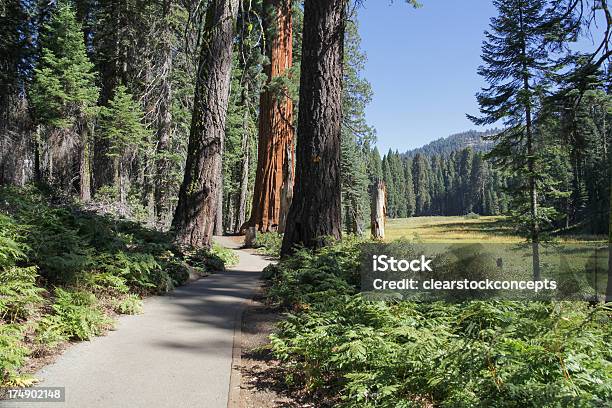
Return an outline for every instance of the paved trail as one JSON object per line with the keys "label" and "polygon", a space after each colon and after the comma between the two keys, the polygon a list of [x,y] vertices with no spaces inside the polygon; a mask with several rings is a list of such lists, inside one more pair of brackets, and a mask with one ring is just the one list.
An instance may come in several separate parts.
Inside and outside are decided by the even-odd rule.
{"label": "paved trail", "polygon": [[[259,272],[269,263],[263,258],[243,250],[237,250],[240,260],[239,264],[223,273],[212,275],[175,290],[170,294],[145,300],[143,315],[120,317],[117,330],[88,342],[79,343],[71,347],[53,364],[44,368],[35,376],[43,381],[37,386],[60,386],[66,388],[66,402],[29,404],[22,402],[9,403],[0,401],[0,406],[23,408],[30,406],[41,407],[107,408],[186,408],[199,407],[204,408],[227,407],[232,358],[234,326],[245,301],[250,299],[258,285]],[[227,247],[238,248],[237,244],[229,238],[219,237],[216,241]]]}

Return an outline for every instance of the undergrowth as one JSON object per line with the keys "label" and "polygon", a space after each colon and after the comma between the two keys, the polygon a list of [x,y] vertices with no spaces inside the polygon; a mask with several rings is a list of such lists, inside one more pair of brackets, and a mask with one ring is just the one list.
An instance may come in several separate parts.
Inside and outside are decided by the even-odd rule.
{"label": "undergrowth", "polygon": [[253,247],[257,249],[259,253],[268,256],[275,258],[279,257],[283,239],[283,235],[275,232],[267,232],[265,233],[257,233],[257,234],[253,243]]}
{"label": "undergrowth", "polygon": [[67,341],[87,340],[101,334],[113,325],[112,313],[135,314],[141,311],[141,299],[146,296],[165,293],[188,281],[190,274],[202,275],[223,270],[226,263],[236,262],[234,253],[215,246],[211,250],[194,252],[174,245],[169,234],[145,228],[139,223],[119,219],[112,215],[95,213],[40,188],[31,186],[23,188],[0,187],[0,385],[28,385],[32,379],[20,371],[29,356],[36,357],[52,353],[58,346]]}
{"label": "undergrowth", "polygon": [[286,386],[310,395],[319,405],[359,407],[606,407],[612,400],[612,306],[606,305],[592,306],[586,303],[567,302],[468,301],[459,303],[392,301],[368,301],[359,294],[359,263],[361,242],[350,238],[317,251],[300,250],[292,257],[266,269],[265,276],[270,282],[268,293],[270,299],[284,306],[288,313],[271,338],[272,352],[284,363]]}

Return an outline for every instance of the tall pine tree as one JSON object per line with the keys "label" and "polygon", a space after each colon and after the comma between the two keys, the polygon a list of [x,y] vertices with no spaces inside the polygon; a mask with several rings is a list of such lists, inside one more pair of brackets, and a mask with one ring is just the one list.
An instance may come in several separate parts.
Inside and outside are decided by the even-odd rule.
{"label": "tall pine tree", "polygon": [[92,64],[87,55],[82,31],[74,10],[68,3],[62,2],[53,10],[49,21],[42,30],[41,41],[42,57],[34,73],[34,80],[31,91],[31,99],[37,121],[43,127],[44,143],[46,147],[44,162],[48,179],[68,191],[72,190],[74,179],[78,180],[77,188],[80,198],[85,201],[90,200],[91,170],[91,137],[92,123],[97,111],[96,105],[99,92],[95,84],[95,75]]}

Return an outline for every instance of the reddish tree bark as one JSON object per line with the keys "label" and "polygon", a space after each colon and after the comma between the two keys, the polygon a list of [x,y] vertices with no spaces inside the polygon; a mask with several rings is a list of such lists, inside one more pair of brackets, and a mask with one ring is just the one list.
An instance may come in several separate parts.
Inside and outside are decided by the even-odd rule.
{"label": "reddish tree bark", "polygon": [[281,253],[284,256],[291,254],[297,245],[315,248],[323,246],[326,242],[325,237],[341,238],[340,142],[342,115],[342,94],[344,39],[347,0],[306,0],[304,7],[304,25],[301,67],[296,172],[294,195],[287,219],[287,223]]}
{"label": "reddish tree bark", "polygon": [[[293,168],[292,164],[294,131],[293,126],[293,103],[283,86],[278,87],[275,78],[287,75],[292,65],[292,29],[291,0],[265,0],[264,5],[269,14],[265,21],[269,35],[269,41],[267,52],[270,63],[265,69],[268,77],[268,86],[260,97],[260,110],[258,144],[258,156],[252,208],[250,220],[240,229],[244,230],[249,227],[253,227],[262,232],[274,231],[285,228],[281,223],[281,213],[290,203],[286,198],[291,196],[285,192],[293,187]],[[283,195],[283,185],[286,189]]]}

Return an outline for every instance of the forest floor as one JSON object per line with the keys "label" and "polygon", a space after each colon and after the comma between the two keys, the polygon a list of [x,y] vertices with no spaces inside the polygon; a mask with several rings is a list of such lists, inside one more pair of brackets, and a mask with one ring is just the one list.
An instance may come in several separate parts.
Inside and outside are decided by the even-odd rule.
{"label": "forest floor", "polygon": [[[170,407],[185,406],[227,407],[230,388],[232,362],[236,329],[246,302],[252,298],[260,284],[259,277],[261,271],[270,261],[247,250],[238,250],[239,263],[224,272],[212,275],[179,288],[165,296],[153,297],[144,301],[144,314],[119,318],[117,329],[91,341],[78,343],[67,349],[55,362],[39,371],[36,375],[41,381],[37,386],[49,386],[66,387],[66,403],[53,405],[68,407]],[[229,236],[215,239],[223,246],[237,249],[241,244]],[[3,407],[20,407],[37,406],[22,402],[12,404],[2,400]]]}

